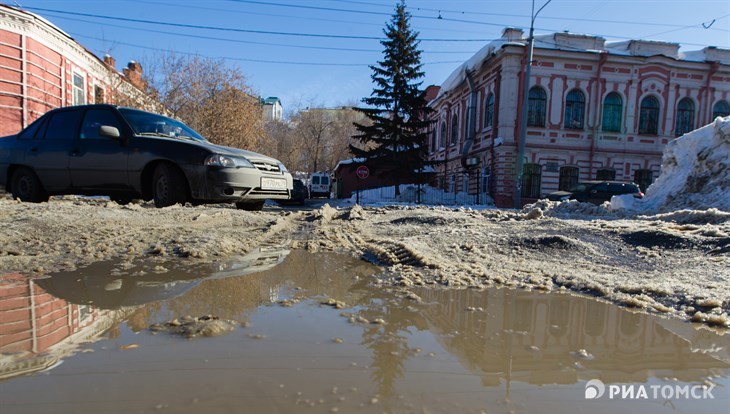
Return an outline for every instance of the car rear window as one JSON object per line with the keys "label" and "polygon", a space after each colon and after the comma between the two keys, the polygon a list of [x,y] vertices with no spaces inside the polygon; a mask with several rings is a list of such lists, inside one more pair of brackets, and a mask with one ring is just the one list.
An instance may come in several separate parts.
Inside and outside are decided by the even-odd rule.
{"label": "car rear window", "polygon": [[19,135],[19,139],[24,139],[29,140],[34,138],[38,130],[45,119],[38,119],[29,126],[24,129]]}
{"label": "car rear window", "polygon": [[321,184],[326,185],[329,183],[329,177],[325,177],[327,176],[321,178]]}
{"label": "car rear window", "polygon": [[312,184],[315,185],[319,185],[320,183],[320,178],[319,176],[316,176],[312,177]]}
{"label": "car rear window", "polygon": [[76,137],[81,119],[82,113],[80,110],[70,110],[68,111],[64,111],[53,114],[48,122],[48,126],[45,133],[45,140],[74,140]]}

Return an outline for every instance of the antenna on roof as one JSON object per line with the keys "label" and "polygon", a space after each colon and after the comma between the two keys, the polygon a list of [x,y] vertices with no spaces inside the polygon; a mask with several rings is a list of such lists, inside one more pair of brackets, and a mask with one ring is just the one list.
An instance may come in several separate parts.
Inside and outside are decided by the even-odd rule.
{"label": "antenna on roof", "polygon": [[441,15],[441,11],[439,9],[439,13],[437,19],[443,19]]}

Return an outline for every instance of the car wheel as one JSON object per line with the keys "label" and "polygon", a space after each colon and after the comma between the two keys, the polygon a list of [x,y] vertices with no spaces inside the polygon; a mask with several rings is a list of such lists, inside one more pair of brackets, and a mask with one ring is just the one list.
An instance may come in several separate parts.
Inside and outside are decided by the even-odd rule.
{"label": "car wheel", "polygon": [[187,191],[185,178],[181,172],[174,167],[168,164],[161,164],[155,170],[153,177],[152,186],[154,203],[157,208],[167,207],[177,204],[184,204],[187,200]]}
{"label": "car wheel", "polygon": [[258,201],[256,202],[240,202],[236,203],[236,207],[241,210],[250,211],[260,211],[264,208],[265,201]]}
{"label": "car wheel", "polygon": [[37,203],[47,201],[49,197],[35,173],[30,168],[21,167],[14,171],[12,175],[10,189],[13,197],[19,199],[24,202],[32,202]]}

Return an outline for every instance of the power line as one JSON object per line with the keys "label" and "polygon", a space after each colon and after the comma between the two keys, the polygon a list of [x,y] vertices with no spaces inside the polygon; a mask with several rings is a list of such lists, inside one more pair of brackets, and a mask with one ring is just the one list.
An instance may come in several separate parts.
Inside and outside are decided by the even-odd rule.
{"label": "power line", "polygon": [[[352,24],[377,27],[383,27],[383,23],[373,23],[361,21],[334,19],[321,18],[297,15],[291,15],[271,13],[256,12],[249,10],[243,10],[225,9],[212,7],[196,6],[186,4],[161,2],[157,1],[127,0],[122,0],[130,2],[156,5],[171,7],[216,11],[220,12],[275,17],[294,18],[292,19],[319,21],[344,24]],[[466,33],[482,33],[472,30],[461,30],[452,28],[448,29],[431,27],[413,27],[417,30],[440,31]]]}
{"label": "power line", "polygon": [[[532,16],[527,15],[470,11],[443,9],[428,8],[416,6],[409,8],[421,11],[428,11],[444,13],[453,13],[460,14],[492,16],[497,17],[506,17],[529,18]],[[581,18],[580,22],[602,23],[621,24],[625,24],[645,26],[671,27],[678,28],[684,28],[688,26],[678,24],[660,23],[641,21],[628,21],[600,19],[589,19]],[[385,7],[393,8],[389,5],[358,0],[326,0],[333,2]],[[541,16],[541,20],[575,21],[574,18],[561,17]],[[716,28],[715,30],[724,32],[725,30]],[[228,0],[232,2],[237,0]],[[443,18],[439,20],[444,20],[447,18]]]}
{"label": "power line", "polygon": [[[195,25],[189,24],[164,22],[127,18],[115,16],[109,16],[49,9],[33,7],[26,7],[26,9],[47,12],[53,12],[62,14],[89,17],[110,20],[115,20],[164,26],[179,27],[210,30],[230,32],[252,33],[259,34],[288,36],[303,37],[326,38],[346,39],[369,40],[385,40],[382,37],[368,36],[338,35],[328,34],[304,33],[269,31],[220,27],[214,26]],[[488,41],[488,39],[453,39],[431,38],[423,38],[419,41],[442,42],[481,42]]]}
{"label": "power line", "polygon": [[[231,57],[216,57],[203,55],[193,52],[187,52],[170,49],[158,48],[130,43],[124,42],[113,42],[117,44],[142,49],[192,56],[198,56],[218,60],[226,60],[259,63],[295,65],[320,66],[363,67],[371,66],[373,63],[333,63],[313,62],[291,61],[281,61]],[[448,64],[463,63],[462,59],[457,61],[444,61],[424,62],[423,65]],[[77,33],[69,32],[69,33],[79,37],[101,41],[107,41],[109,40]],[[105,53],[105,51],[98,51],[101,53]]]}
{"label": "power line", "polygon": [[[307,49],[340,51],[378,53],[383,51],[380,49],[346,48],[338,47],[315,46],[265,42],[260,42],[226,38],[185,33],[172,32],[145,28],[134,28],[126,26],[104,23],[104,27],[114,27],[128,30],[149,32],[167,35],[208,40],[222,41],[236,43],[268,46],[285,47]],[[49,12],[48,15],[58,19],[80,22],[97,25],[101,23],[88,20],[62,16],[58,16],[53,12]],[[434,54],[473,54],[475,51],[427,51],[425,50],[421,53]]]}

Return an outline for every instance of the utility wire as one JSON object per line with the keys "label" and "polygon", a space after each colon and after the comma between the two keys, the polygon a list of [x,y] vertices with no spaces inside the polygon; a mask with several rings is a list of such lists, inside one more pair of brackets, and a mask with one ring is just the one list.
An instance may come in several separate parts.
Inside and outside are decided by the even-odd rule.
{"label": "utility wire", "polygon": [[[194,56],[198,56],[218,60],[226,60],[247,62],[296,65],[321,66],[335,66],[358,67],[367,67],[372,65],[372,63],[335,63],[313,62],[291,61],[283,61],[255,59],[232,57],[217,57],[202,55],[195,52],[187,52],[170,49],[159,48],[124,42],[115,42],[113,43],[136,48],[183,55]],[[423,62],[423,65],[448,64],[463,63],[462,59],[457,61],[445,61]],[[108,39],[99,38],[78,33],[68,32],[78,37],[102,41],[108,41]],[[98,51],[101,53],[107,53],[103,51]]]}
{"label": "utility wire", "polygon": [[[192,34],[166,31],[144,28],[134,28],[126,26],[104,23],[104,27],[113,27],[135,31],[139,31],[191,38],[220,41],[244,44],[297,48],[304,49],[327,50],[354,52],[380,53],[383,49],[346,48],[337,47],[317,46],[278,43],[249,41],[243,40]],[[48,15],[58,19],[73,21],[97,25],[101,23],[88,20],[56,15],[55,12],[49,12]],[[433,54],[472,54],[476,52],[472,51],[432,51],[422,50],[422,53]]]}
{"label": "utility wire", "polygon": [[[217,8],[213,7],[195,6],[188,4],[182,4],[178,2],[171,3],[156,1],[130,0],[121,0],[138,4],[147,4],[181,8],[215,11],[227,13],[232,13],[263,16],[289,18],[301,20],[321,21],[325,22],[343,24],[352,24],[364,26],[369,26],[382,28],[384,24],[361,21],[334,19],[311,17],[307,17],[300,15],[293,15],[270,13],[256,12],[249,10],[240,10]],[[448,28],[450,29],[430,27],[414,27],[415,30],[421,31],[425,30],[432,31],[467,33],[473,34],[482,32],[471,30],[463,30]]]}
{"label": "utility wire", "polygon": [[[247,29],[229,28],[213,26],[196,25],[188,24],[153,21],[149,20],[128,18],[67,11],[34,7],[25,7],[26,9],[47,12],[53,12],[62,14],[89,17],[110,20],[115,20],[156,25],[210,30],[230,32],[253,33],[260,34],[305,37],[346,39],[369,40],[385,40],[381,37],[369,36],[338,35],[326,34],[304,33],[269,31]],[[488,41],[488,39],[454,39],[432,38],[423,38],[419,41],[432,42],[481,42]]]}
{"label": "utility wire", "polygon": [[[531,15],[526,15],[502,13],[497,13],[442,9],[428,8],[416,6],[411,6],[410,9],[422,11],[427,11],[445,13],[492,16],[497,17],[506,17],[531,18]],[[645,26],[673,27],[678,28],[683,28],[687,26],[679,24],[660,23],[641,21],[628,21],[600,19],[590,19],[580,18],[581,22],[605,23],[618,24],[625,24]],[[375,6],[393,8],[389,5],[357,0],[326,0],[334,2]],[[574,18],[544,16],[540,16],[540,20],[574,21]],[[712,30],[726,31],[722,29],[716,28]],[[237,0],[228,0],[232,2]],[[439,19],[444,20],[445,18]]]}

